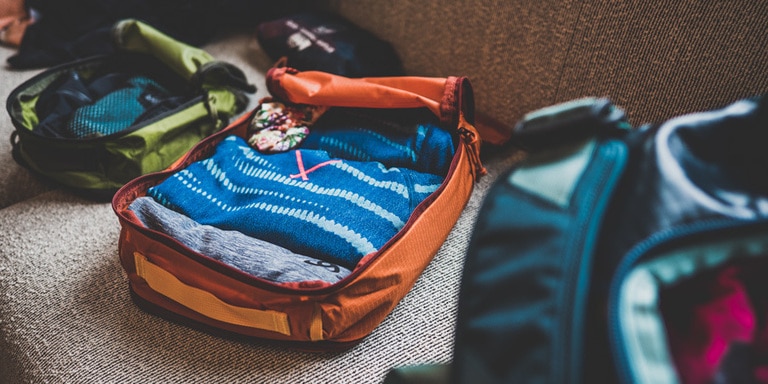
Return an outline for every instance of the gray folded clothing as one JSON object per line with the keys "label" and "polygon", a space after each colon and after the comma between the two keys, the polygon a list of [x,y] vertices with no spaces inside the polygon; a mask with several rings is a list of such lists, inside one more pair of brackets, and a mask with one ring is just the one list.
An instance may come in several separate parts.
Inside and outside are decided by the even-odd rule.
{"label": "gray folded clothing", "polygon": [[279,283],[290,282],[321,281],[335,283],[351,273],[349,269],[332,263],[292,252],[280,246],[245,235],[238,231],[224,230],[208,225],[202,225],[184,215],[163,206],[150,197],[139,197],[129,207],[146,227],[169,235],[191,249],[257,277]]}

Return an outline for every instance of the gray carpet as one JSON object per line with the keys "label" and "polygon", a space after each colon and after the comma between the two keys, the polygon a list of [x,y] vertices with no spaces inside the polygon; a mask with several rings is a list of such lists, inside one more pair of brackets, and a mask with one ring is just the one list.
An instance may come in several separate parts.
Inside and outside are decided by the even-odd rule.
{"label": "gray carpet", "polygon": [[5,67],[6,58],[12,55],[16,50],[0,45],[0,93],[0,100],[3,108],[0,112],[0,165],[0,209],[51,189],[51,185],[35,177],[25,169],[14,162],[11,153],[10,135],[13,131],[13,127],[5,107],[6,100],[13,89],[29,78],[40,72],[39,70],[12,71]]}
{"label": "gray carpet", "polygon": [[[442,248],[407,296],[374,332],[359,345],[342,353],[303,353],[264,343],[248,343],[219,338],[172,323],[141,311],[130,299],[126,277],[118,262],[117,247],[119,224],[109,204],[84,200],[37,179],[11,160],[8,140],[0,140],[0,156],[4,165],[0,170],[0,251],[0,382],[103,383],[123,382],[138,383],[182,382],[191,383],[379,383],[390,368],[404,365],[450,362],[458,289],[463,260],[472,225],[484,192],[498,173],[514,160],[503,155],[487,162],[491,173],[480,181],[463,215]],[[250,33],[228,35],[204,48],[215,57],[239,65],[259,88],[259,93],[253,96],[251,106],[267,92],[262,77],[271,64]],[[0,80],[2,97],[37,71],[12,72],[4,69]],[[13,128],[5,113],[0,122],[0,136],[7,138]],[[14,51],[3,47],[0,53],[1,62]]]}
{"label": "gray carpet", "polygon": [[[378,383],[390,367],[413,363],[446,362],[450,360],[458,281],[470,223],[474,218],[470,209],[438,255],[407,297],[370,337],[348,352],[334,354],[314,354],[295,352],[279,347],[221,339],[174,324],[142,312],[130,301],[126,278],[118,262],[117,241],[119,226],[109,205],[90,203],[59,192],[50,192],[0,211],[0,244],[2,248],[0,293],[1,376],[66,383],[87,382],[126,382],[137,383],[182,382],[321,383]],[[476,207],[478,198],[474,198],[471,207]]]}

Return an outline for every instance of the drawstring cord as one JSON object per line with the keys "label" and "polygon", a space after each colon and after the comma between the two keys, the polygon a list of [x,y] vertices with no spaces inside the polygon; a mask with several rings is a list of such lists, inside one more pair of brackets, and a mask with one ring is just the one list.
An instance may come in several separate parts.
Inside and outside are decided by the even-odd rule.
{"label": "drawstring cord", "polygon": [[305,169],[302,158],[301,152],[298,150],[295,151],[299,174],[291,174],[290,177],[292,179],[301,177],[302,180],[307,181],[308,179],[308,174],[322,167],[341,161],[340,159],[330,160],[320,163],[314,166],[307,170]]}

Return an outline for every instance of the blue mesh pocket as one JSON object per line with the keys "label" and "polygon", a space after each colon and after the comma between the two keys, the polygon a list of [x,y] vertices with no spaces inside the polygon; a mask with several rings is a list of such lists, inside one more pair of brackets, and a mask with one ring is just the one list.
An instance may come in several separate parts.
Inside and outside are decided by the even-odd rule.
{"label": "blue mesh pocket", "polygon": [[170,92],[151,79],[141,76],[131,77],[127,82],[127,87],[116,90],[107,94],[92,104],[78,108],[73,114],[66,127],[67,133],[69,137],[83,138],[104,136],[114,134],[124,130],[129,127],[151,107],[158,104],[172,96]]}

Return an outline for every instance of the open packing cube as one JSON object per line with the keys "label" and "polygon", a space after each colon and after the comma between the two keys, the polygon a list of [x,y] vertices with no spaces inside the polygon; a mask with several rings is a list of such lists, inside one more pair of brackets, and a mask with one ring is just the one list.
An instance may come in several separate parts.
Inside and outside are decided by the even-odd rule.
{"label": "open packing cube", "polygon": [[453,363],[449,371],[453,383],[547,382],[556,383],[751,383],[768,381],[768,230],[768,153],[764,148],[768,135],[768,98],[759,96],[736,101],[718,109],[675,117],[663,122],[630,129],[623,112],[606,99],[582,99],[532,112],[514,129],[513,138],[528,150],[528,158],[498,178],[485,197],[471,239],[462,276]]}
{"label": "open packing cube", "polygon": [[485,171],[479,160],[480,136],[472,124],[474,104],[471,86],[467,78],[386,77],[353,79],[318,71],[301,72],[290,68],[272,68],[266,76],[271,97],[261,100],[259,106],[225,129],[202,141],[168,170],[136,178],[117,191],[112,205],[122,226],[118,252],[136,303],[146,310],[215,333],[278,341],[306,350],[346,349],[372,332],[406,294],[440,248],[464,208],[478,176]]}
{"label": "open packing cube", "polygon": [[203,138],[225,127],[233,116],[243,111],[248,102],[243,92],[254,92],[256,88],[248,84],[241,70],[230,64],[216,60],[206,52],[173,39],[143,22],[130,19],[116,23],[113,29],[114,53],[87,58],[48,69],[28,80],[12,91],[7,101],[7,109],[15,128],[11,137],[14,159],[35,172],[90,197],[110,198],[118,188],[137,176],[166,168]]}

